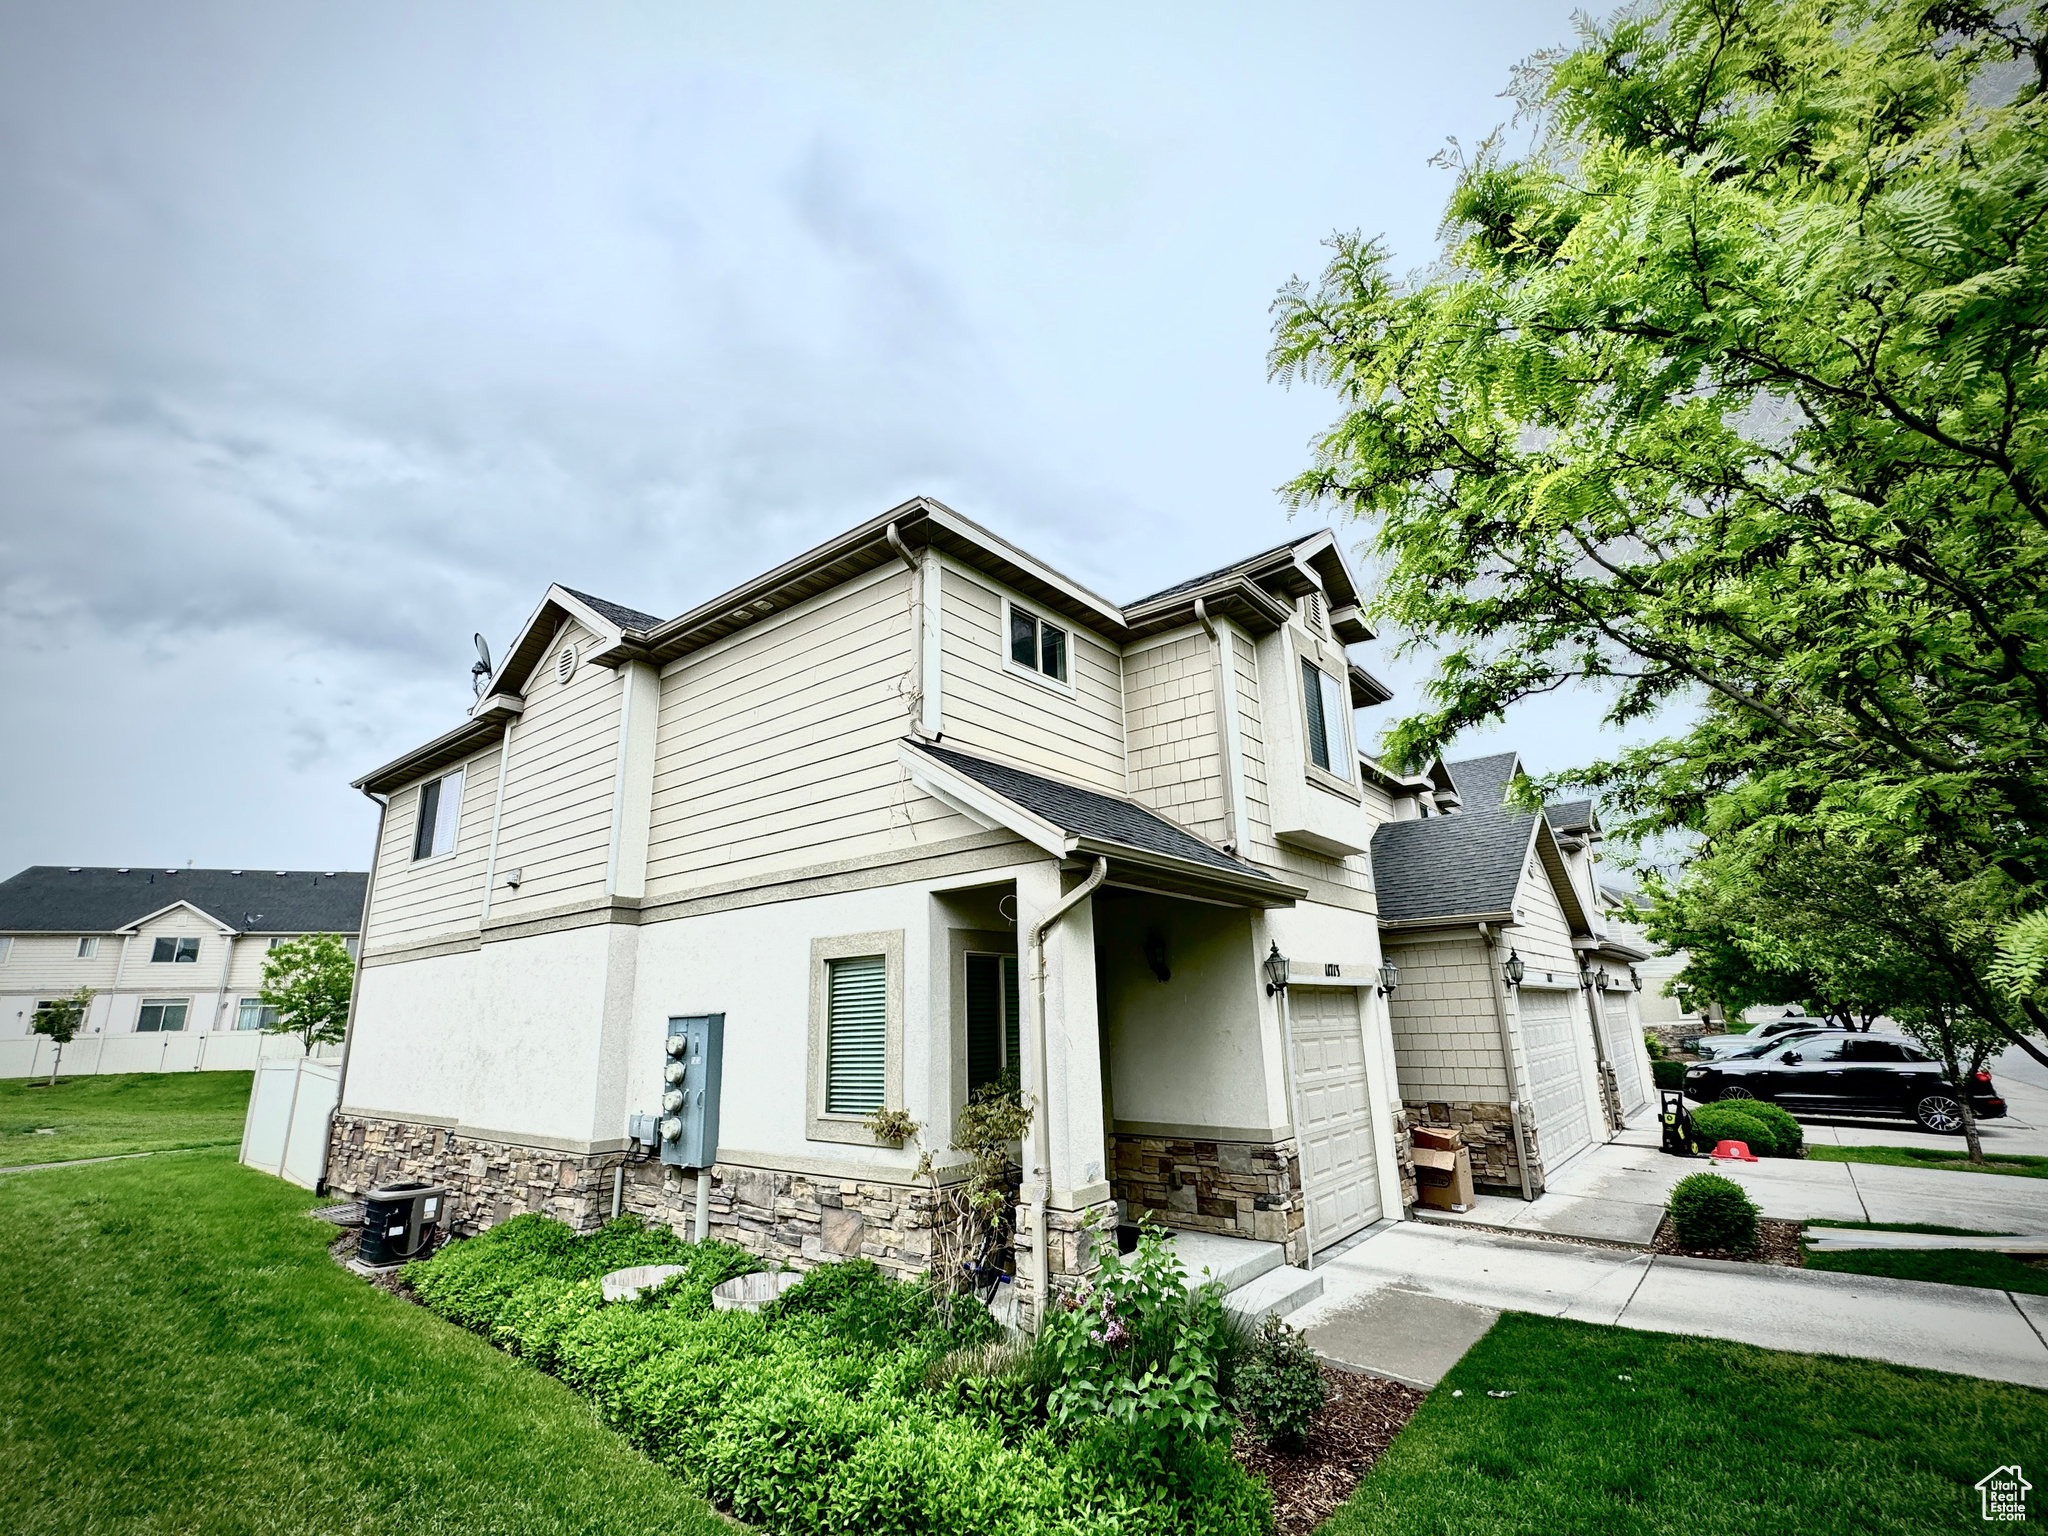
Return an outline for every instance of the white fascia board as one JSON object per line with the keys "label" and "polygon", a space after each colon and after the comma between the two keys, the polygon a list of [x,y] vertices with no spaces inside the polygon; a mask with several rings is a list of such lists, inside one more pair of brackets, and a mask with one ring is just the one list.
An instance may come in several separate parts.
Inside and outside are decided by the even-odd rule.
{"label": "white fascia board", "polygon": [[899,746],[899,762],[916,787],[987,829],[1008,831],[1059,859],[1072,853],[1078,841],[1059,828],[966,776],[953,771],[907,744]]}
{"label": "white fascia board", "polygon": [[544,603],[552,603],[576,619],[595,634],[615,645],[623,637],[624,631],[614,622],[605,617],[575,595],[558,585],[551,585]]}
{"label": "white fascia board", "polygon": [[1004,539],[942,504],[926,501],[926,518],[968,542],[979,544],[1031,573],[1040,580],[1059,590],[1073,601],[1096,612],[1107,626],[1122,629],[1125,614],[1121,607],[1040,561]]}
{"label": "white fascia board", "polygon": [[187,899],[178,899],[123,926],[111,931],[116,934],[132,934],[138,932],[142,926],[183,907],[209,922],[214,923],[222,934],[232,934],[238,931],[231,925]]}

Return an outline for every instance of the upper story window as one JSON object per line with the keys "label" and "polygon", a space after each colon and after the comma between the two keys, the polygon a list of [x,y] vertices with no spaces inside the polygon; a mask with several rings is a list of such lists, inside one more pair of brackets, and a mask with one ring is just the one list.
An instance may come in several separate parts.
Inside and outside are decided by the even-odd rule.
{"label": "upper story window", "polygon": [[413,855],[415,861],[443,855],[454,851],[458,828],[464,773],[459,769],[440,778],[422,785],[419,791]]}
{"label": "upper story window", "polygon": [[151,963],[195,963],[199,957],[200,939],[196,937],[159,937],[154,940],[151,958]]}
{"label": "upper story window", "polygon": [[99,942],[97,936],[83,936],[78,939],[76,953],[78,958],[94,958],[97,954]]}
{"label": "upper story window", "polygon": [[1347,707],[1343,683],[1305,657],[1301,662],[1309,760],[1314,766],[1348,781],[1352,779]]}
{"label": "upper story window", "polygon": [[1064,683],[1069,681],[1069,639],[1067,630],[1011,602],[1008,606],[1009,622],[1009,660],[1017,666]]}

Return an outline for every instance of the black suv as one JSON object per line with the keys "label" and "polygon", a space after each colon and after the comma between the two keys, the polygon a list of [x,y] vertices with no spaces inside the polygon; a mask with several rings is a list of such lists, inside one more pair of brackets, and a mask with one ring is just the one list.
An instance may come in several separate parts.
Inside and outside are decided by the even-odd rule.
{"label": "black suv", "polygon": [[[1889,1036],[1831,1034],[1809,1037],[1753,1058],[1697,1063],[1686,1070],[1684,1092],[1696,1102],[1754,1099],[1773,1101],[1794,1112],[1909,1117],[1931,1132],[1958,1133],[1963,1128],[1962,1107],[1954,1086],[1945,1080],[1939,1064],[1916,1046]],[[1989,1073],[1979,1070],[1970,1086],[1970,1107],[1979,1121],[2006,1115],[2005,1101],[1996,1095]]]}

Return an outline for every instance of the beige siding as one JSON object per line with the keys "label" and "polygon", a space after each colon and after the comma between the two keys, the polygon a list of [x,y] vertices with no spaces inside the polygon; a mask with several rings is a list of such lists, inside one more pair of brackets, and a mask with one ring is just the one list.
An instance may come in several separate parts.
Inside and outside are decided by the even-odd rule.
{"label": "beige siding", "polygon": [[[412,858],[421,785],[416,784],[393,792],[385,818],[370,912],[366,916],[365,943],[374,950],[475,931],[479,925],[499,757],[495,747],[466,763],[455,850],[439,858],[417,861]],[[237,976],[245,974],[238,956]]]}
{"label": "beige siding", "polygon": [[995,589],[949,565],[941,578],[945,742],[1116,793],[1127,792],[1121,660],[1117,652],[1069,626],[1071,693],[1035,682],[1006,667],[1002,598]]}
{"label": "beige siding", "polygon": [[1577,983],[1578,962],[1571,944],[1571,931],[1555,891],[1537,853],[1530,852],[1516,899],[1517,924],[1509,933],[1509,939],[1530,968],[1554,974],[1558,982]]}
{"label": "beige siding", "polygon": [[980,829],[911,787],[897,763],[898,744],[908,728],[907,689],[911,658],[908,572],[894,571],[868,582],[846,585],[668,671],[662,679],[646,894],[652,899],[771,872],[819,865],[974,833]]}
{"label": "beige siding", "polygon": [[1509,1100],[1508,1078],[1503,1064],[1491,969],[1492,953],[1475,933],[1470,937],[1442,938],[1412,943],[1388,942],[1386,952],[1399,968],[1400,984],[1389,1005],[1401,1097],[1411,1101],[1441,1100],[1497,1103]]}
{"label": "beige siding", "polygon": [[1131,796],[1201,835],[1217,841],[1227,836],[1213,644],[1199,632],[1125,657],[1124,680]]}
{"label": "beige siding", "polygon": [[14,937],[6,960],[0,963],[0,993],[32,992],[43,998],[67,995],[82,986],[104,989],[113,983],[123,941],[119,936],[100,935],[98,956],[87,960],[77,956],[78,935],[22,935]]}
{"label": "beige siding", "polygon": [[[490,899],[492,923],[601,898],[604,894],[617,763],[622,678],[619,673],[581,661],[566,683],[558,679],[553,662],[568,642],[587,655],[595,638],[574,623],[565,625],[527,685],[524,713],[512,727],[496,864],[498,884]],[[519,869],[523,881],[515,892],[502,884],[505,871]]]}

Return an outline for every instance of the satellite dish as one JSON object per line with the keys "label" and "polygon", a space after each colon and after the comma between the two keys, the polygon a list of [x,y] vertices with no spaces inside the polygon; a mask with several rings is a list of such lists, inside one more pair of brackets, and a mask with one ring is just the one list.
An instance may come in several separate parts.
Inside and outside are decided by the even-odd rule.
{"label": "satellite dish", "polygon": [[487,644],[483,636],[478,633],[473,636],[479,659],[472,667],[473,690],[480,700],[494,670]]}

